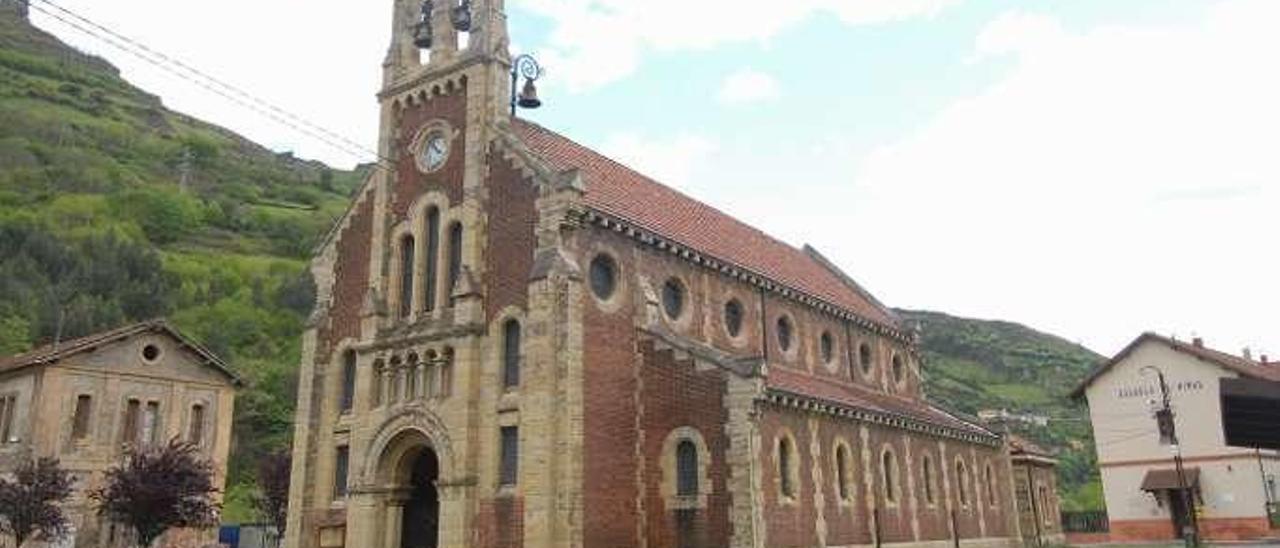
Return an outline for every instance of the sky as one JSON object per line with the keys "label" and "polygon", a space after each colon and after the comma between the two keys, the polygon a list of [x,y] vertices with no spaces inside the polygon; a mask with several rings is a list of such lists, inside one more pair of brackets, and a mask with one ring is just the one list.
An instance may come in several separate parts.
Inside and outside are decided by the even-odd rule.
{"label": "sky", "polygon": [[[1143,331],[1205,340],[1212,348],[1280,357],[1280,75],[1274,55],[1280,50],[1280,3],[1273,0],[731,0],[507,0],[514,49],[535,54],[548,71],[539,85],[545,108],[521,113],[796,245],[813,244],[888,305],[1019,322],[1112,355]],[[51,0],[371,149],[376,140],[380,66],[389,40],[391,1],[227,0],[200,3],[153,0]],[[155,68],[37,12],[36,24],[117,64],[129,80],[161,96],[168,106],[230,128],[272,148],[346,167],[362,160]]]}

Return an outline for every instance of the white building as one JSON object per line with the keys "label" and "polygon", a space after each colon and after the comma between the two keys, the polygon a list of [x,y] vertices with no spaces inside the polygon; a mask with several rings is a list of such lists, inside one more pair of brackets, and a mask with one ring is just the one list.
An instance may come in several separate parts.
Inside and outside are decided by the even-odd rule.
{"label": "white building", "polygon": [[[1220,379],[1241,377],[1280,382],[1280,364],[1258,361],[1206,348],[1200,339],[1187,343],[1148,333],[1141,336],[1112,359],[1098,367],[1072,395],[1088,399],[1113,541],[1173,539],[1184,520],[1182,485],[1192,492],[1202,536],[1209,539],[1253,539],[1272,535],[1267,512],[1267,501],[1275,499],[1274,478],[1280,474],[1280,452],[1227,447],[1223,435],[1219,389]],[[1162,400],[1158,371],[1163,372],[1169,389],[1184,466],[1182,477],[1176,474],[1173,448],[1161,440],[1154,415]]]}

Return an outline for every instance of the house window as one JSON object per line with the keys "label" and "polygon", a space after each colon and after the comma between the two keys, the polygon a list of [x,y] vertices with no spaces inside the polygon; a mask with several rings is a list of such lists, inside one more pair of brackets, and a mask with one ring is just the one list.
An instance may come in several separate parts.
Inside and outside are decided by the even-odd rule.
{"label": "house window", "polygon": [[613,258],[605,254],[599,254],[591,261],[589,274],[592,292],[600,301],[607,301],[612,297],[616,289],[617,275],[617,266]]}
{"label": "house window", "polygon": [[896,458],[892,451],[887,449],[882,453],[881,468],[882,484],[886,501],[890,503],[896,503],[898,498],[898,484],[897,486],[898,472]]}
{"label": "house window", "polygon": [[731,337],[737,337],[741,334],[743,323],[744,314],[742,305],[737,299],[732,299],[726,303],[724,313],[724,319],[726,330]]}
{"label": "house window", "polygon": [[835,467],[837,487],[837,493],[840,499],[846,501],[851,500],[852,496],[851,481],[850,459],[848,447],[842,443],[836,446],[835,457]]}
{"label": "house window", "polygon": [[439,244],[440,213],[437,208],[433,207],[426,212],[425,229],[426,244],[424,252],[425,272],[424,310],[430,312],[435,310],[437,295],[437,281]]}
{"label": "house window", "polygon": [[400,305],[399,311],[402,318],[406,318],[411,315],[413,307],[415,252],[415,242],[413,236],[406,236],[401,240]]}
{"label": "house window", "polygon": [[696,496],[699,491],[699,474],[698,451],[694,442],[686,439],[679,442],[676,448],[677,482],[677,496]]}
{"label": "house window", "polygon": [[499,486],[513,486],[517,484],[518,476],[519,440],[517,427],[512,426],[500,428],[501,448],[499,482]]}
{"label": "house window", "polygon": [[121,441],[126,444],[135,445],[140,441],[139,434],[141,419],[141,402],[136,399],[131,399],[127,401],[123,425],[121,432]]}
{"label": "house window", "polygon": [[963,461],[956,461],[955,470],[957,478],[957,482],[958,498],[961,505],[967,507],[969,504],[969,479],[967,475],[967,467]]}
{"label": "house window", "polygon": [[145,412],[143,419],[142,436],[141,434],[142,443],[152,445],[157,444],[160,434],[160,408],[159,403],[153,401],[146,404]]}
{"label": "house window", "polygon": [[205,405],[197,403],[191,406],[189,430],[189,441],[194,444],[201,445],[204,439],[205,423]]}
{"label": "house window", "polygon": [[333,487],[334,499],[345,499],[348,494],[349,454],[349,447],[345,445],[337,447],[335,457]]}
{"label": "house window", "polygon": [[936,472],[933,461],[930,456],[926,454],[922,457],[924,480],[923,485],[926,502],[931,505],[937,503],[936,492]]}
{"label": "house window", "polygon": [[82,440],[89,435],[89,429],[92,410],[92,397],[89,395],[78,395],[73,417],[72,430],[72,439],[77,441]]}
{"label": "house window", "polygon": [[785,497],[790,498],[795,498],[795,484],[797,478],[793,477],[794,459],[794,448],[790,438],[784,436],[779,438],[777,463],[781,494]]}
{"label": "house window", "polygon": [[505,322],[503,329],[503,386],[508,389],[517,387],[520,383],[520,373],[521,327],[518,321],[513,318]]}
{"label": "house window", "polygon": [[13,424],[16,413],[16,406],[17,400],[15,395],[10,395],[0,398],[0,443],[11,443],[13,440]]}
{"label": "house window", "polygon": [[671,278],[664,284],[662,292],[662,299],[664,310],[668,318],[672,320],[678,320],[682,315],[684,310],[685,300],[685,290],[683,285],[677,278]]}
{"label": "house window", "polygon": [[340,410],[344,415],[352,410],[354,401],[356,373],[356,363],[357,359],[354,351],[350,350],[343,353],[343,363],[341,373],[341,377],[342,381],[340,399]]}
{"label": "house window", "polygon": [[776,335],[779,346],[782,351],[786,352],[790,351],[792,344],[792,325],[790,319],[784,316],[779,318],[776,325]]}
{"label": "house window", "polygon": [[869,375],[872,371],[873,365],[873,355],[870,345],[866,343],[859,344],[859,364],[864,374]]}
{"label": "house window", "polygon": [[833,337],[830,332],[823,332],[819,342],[821,357],[823,363],[830,364],[834,359],[835,342]]}
{"label": "house window", "polygon": [[455,289],[461,274],[463,246],[463,228],[461,223],[452,223],[449,229],[448,252],[448,268],[447,289],[450,293],[450,298]]}

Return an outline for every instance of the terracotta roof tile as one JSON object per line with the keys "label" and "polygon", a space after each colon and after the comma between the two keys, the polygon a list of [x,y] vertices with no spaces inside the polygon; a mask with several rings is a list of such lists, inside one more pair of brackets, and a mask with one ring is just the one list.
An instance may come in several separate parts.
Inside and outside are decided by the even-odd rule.
{"label": "terracotta roof tile", "polygon": [[806,373],[780,367],[770,367],[766,382],[770,389],[817,398],[837,404],[877,413],[891,414],[970,433],[988,436],[995,436],[991,431],[976,424],[963,420],[948,412],[922,401],[900,398],[877,392],[858,386],[817,379]]}
{"label": "terracotta roof tile", "polygon": [[683,194],[567,138],[533,123],[517,119],[513,125],[518,136],[531,150],[558,170],[578,169],[582,173],[587,190],[584,200],[588,206],[606,215],[613,216],[724,262],[729,263],[888,327],[898,327],[895,316],[869,296],[802,250],[778,240],[708,205]]}

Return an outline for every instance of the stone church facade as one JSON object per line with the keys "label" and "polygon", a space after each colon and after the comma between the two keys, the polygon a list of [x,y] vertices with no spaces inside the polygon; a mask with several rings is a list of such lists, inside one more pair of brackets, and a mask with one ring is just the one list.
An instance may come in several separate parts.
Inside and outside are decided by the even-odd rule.
{"label": "stone church facade", "polygon": [[923,396],[917,338],[892,313],[814,250],[794,248],[508,111],[511,69],[503,0],[472,0],[469,39],[459,40],[450,2],[434,2],[429,51],[414,44],[421,4],[398,0],[381,101],[381,167],[366,182],[313,261],[318,302],[303,344],[287,547],[291,548],[637,547],[946,546],[1005,546],[1020,538],[1007,453],[1001,437],[931,406]]}

